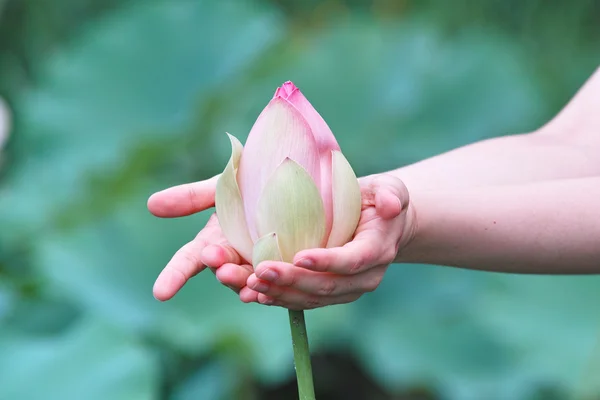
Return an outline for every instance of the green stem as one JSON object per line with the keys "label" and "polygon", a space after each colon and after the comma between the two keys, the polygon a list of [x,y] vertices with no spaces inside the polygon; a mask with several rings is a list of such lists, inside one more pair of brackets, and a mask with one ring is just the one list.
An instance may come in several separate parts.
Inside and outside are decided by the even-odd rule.
{"label": "green stem", "polygon": [[303,311],[297,311],[289,310],[289,315],[294,356],[294,361],[296,372],[299,396],[299,400],[315,400],[315,396],[310,355],[305,320]]}

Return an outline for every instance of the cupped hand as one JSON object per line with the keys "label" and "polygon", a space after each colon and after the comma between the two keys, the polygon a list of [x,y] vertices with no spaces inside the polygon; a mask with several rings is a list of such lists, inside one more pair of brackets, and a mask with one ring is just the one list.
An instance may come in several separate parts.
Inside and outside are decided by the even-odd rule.
{"label": "cupped hand", "polygon": [[[341,247],[326,249],[311,249],[302,251],[295,255],[293,264],[269,261],[261,262],[249,276],[244,287],[240,288],[239,294],[242,301],[280,306],[290,309],[311,309],[324,306],[351,302],[368,292],[375,290],[380,283],[388,267],[395,259],[399,250],[408,244],[413,237],[416,225],[414,208],[409,207],[409,196],[406,186],[398,179],[388,174],[379,174],[366,177],[360,179],[362,198],[362,210],[358,226],[352,241]],[[232,269],[222,276],[224,283],[234,285],[240,281],[233,281],[235,276],[243,275],[239,269],[234,276]]]}
{"label": "cupped hand", "polygon": [[[300,252],[295,256],[293,264],[281,262],[264,261],[254,269],[228,244],[220,229],[216,215],[211,216],[207,224],[193,240],[178,250],[159,276],[154,286],[154,297],[163,301],[172,298],[189,279],[208,267],[214,271],[218,280],[239,294],[241,301],[280,306],[291,309],[309,309],[354,301],[364,294],[377,288],[389,264],[393,262],[400,248],[404,247],[412,238],[416,224],[414,211],[409,205],[409,197],[406,186],[398,179],[386,173],[360,178],[363,205],[359,223],[352,241],[341,247],[326,249],[311,249]],[[216,181],[218,176],[208,180],[173,187],[152,195],[148,202],[148,209],[155,215],[161,217],[177,217],[186,216],[213,207]]]}

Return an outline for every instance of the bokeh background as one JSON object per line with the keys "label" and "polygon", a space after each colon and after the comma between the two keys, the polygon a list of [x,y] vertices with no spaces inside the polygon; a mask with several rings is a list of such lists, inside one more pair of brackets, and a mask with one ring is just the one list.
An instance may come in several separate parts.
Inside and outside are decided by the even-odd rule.
{"label": "bokeh background", "polygon": [[[358,175],[395,168],[479,139],[534,130],[556,113],[600,63],[600,1],[519,0],[491,1],[231,0],[0,0],[0,90],[11,116],[0,116],[0,400],[294,399],[296,392],[286,310],[242,303],[207,272],[194,279],[171,301],[161,304],[152,297],[152,282],[173,253],[202,227],[208,213],[175,220],[154,219],[146,210],[146,198],[153,192],[171,185],[207,178],[221,171],[230,155],[226,130],[245,140],[251,125],[278,85],[291,78],[327,120]],[[511,276],[423,265],[393,265],[380,288],[353,304],[308,312],[308,321],[319,399],[552,400],[600,398],[600,278]]]}

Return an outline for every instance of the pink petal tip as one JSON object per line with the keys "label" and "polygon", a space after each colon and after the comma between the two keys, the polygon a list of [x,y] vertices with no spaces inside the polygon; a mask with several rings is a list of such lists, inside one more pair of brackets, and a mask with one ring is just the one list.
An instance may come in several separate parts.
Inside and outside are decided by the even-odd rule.
{"label": "pink petal tip", "polygon": [[288,81],[281,85],[283,86],[278,87],[274,95],[274,98],[280,97],[281,98],[286,99],[293,93],[298,89],[294,84],[293,82],[289,81]]}

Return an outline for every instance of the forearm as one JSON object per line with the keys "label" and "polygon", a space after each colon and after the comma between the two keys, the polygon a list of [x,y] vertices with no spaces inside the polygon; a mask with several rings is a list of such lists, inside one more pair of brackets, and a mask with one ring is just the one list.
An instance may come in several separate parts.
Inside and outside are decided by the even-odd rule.
{"label": "forearm", "polygon": [[585,153],[578,147],[568,145],[558,137],[535,133],[501,137],[474,143],[390,172],[393,175],[404,181],[410,191],[458,189],[495,185],[517,184],[556,179],[576,178],[600,174],[600,160]]}
{"label": "forearm", "polygon": [[491,187],[457,191],[427,191],[414,193],[411,204],[416,214],[417,223],[414,238],[398,255],[397,262],[425,263],[494,271],[528,273],[600,273],[600,177],[553,181],[524,185]]}

